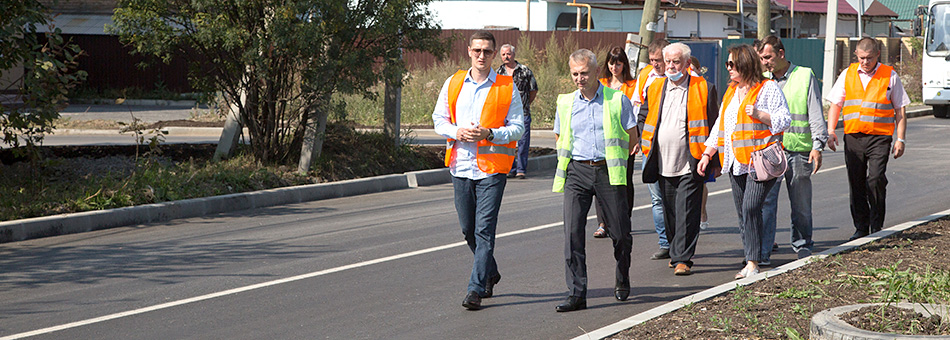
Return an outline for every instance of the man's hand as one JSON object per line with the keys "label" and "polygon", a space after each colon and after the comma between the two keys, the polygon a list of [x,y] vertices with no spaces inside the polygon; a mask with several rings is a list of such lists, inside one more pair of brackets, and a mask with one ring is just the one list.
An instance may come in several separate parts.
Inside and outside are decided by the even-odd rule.
{"label": "man's hand", "polygon": [[459,128],[456,135],[456,139],[463,142],[477,142],[484,139],[488,137],[490,130],[486,128],[478,126],[473,123],[473,127],[469,128]]}
{"label": "man's hand", "polygon": [[829,133],[828,138],[826,145],[833,151],[836,151],[837,142],[837,138],[836,134],[833,130],[829,129]]}
{"label": "man's hand", "polygon": [[812,174],[813,174],[817,173],[820,168],[822,164],[822,155],[821,151],[817,150],[811,150],[809,157],[808,163],[813,164],[813,170]]}
{"label": "man's hand", "polygon": [[896,159],[902,156],[904,152],[904,148],[905,148],[904,142],[899,141],[895,141],[893,147],[893,155],[894,159]]}

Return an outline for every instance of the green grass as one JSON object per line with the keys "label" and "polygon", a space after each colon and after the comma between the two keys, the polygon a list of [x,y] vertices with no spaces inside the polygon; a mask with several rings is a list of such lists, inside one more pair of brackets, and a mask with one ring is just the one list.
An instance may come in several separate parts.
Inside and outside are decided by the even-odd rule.
{"label": "green grass", "polygon": [[[139,156],[115,156],[113,151],[102,149],[99,153],[112,155],[100,158],[70,157],[48,157],[34,164],[23,162],[0,166],[0,215],[0,221],[85,211],[106,209],[299,185],[357,178],[441,167],[442,160],[437,149],[410,146],[404,141],[397,144],[381,133],[358,133],[351,125],[332,124],[327,127],[327,142],[312,171],[306,175],[297,174],[295,166],[263,164],[257,161],[245,150],[239,150],[236,156],[222,162],[211,162],[206,159],[174,158],[156,152],[151,155],[144,155],[150,147],[142,145]],[[192,153],[210,158],[213,151],[200,150]],[[171,154],[172,146],[159,144],[157,148]]]}
{"label": "green grass", "polygon": [[[531,106],[532,122],[533,127],[548,128],[552,127],[556,110],[556,99],[558,94],[569,93],[576,89],[569,76],[568,57],[578,46],[577,42],[569,36],[562,44],[553,35],[545,42],[533,41],[523,34],[517,43],[517,60],[532,69],[539,87],[538,95]],[[446,79],[459,69],[467,69],[471,66],[468,60],[447,60],[424,69],[413,69],[407,74],[402,91],[401,115],[401,124],[406,126],[423,127],[432,126],[431,115],[440,91]],[[333,118],[356,121],[359,125],[382,126],[383,117],[383,86],[379,85],[371,89],[378,95],[374,100],[355,95],[338,95],[333,98],[336,103],[346,103],[345,110]],[[606,54],[606,48],[599,47],[594,49],[600,59]],[[492,68],[497,68],[500,64],[500,59],[496,59]]]}

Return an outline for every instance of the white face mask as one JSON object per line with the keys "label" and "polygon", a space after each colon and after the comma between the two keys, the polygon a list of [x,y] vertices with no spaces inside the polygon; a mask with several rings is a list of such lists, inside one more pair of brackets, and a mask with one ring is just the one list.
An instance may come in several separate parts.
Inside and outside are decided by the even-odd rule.
{"label": "white face mask", "polygon": [[678,71],[675,73],[671,73],[667,72],[666,75],[667,78],[674,82],[679,80],[683,77],[683,73]]}

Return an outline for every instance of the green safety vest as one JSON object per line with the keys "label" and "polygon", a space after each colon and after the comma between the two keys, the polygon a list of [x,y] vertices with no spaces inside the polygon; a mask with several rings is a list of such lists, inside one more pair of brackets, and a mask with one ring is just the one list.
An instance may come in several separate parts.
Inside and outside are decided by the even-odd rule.
{"label": "green safety vest", "polygon": [[[623,93],[603,86],[604,99],[603,104],[603,125],[605,141],[605,155],[610,185],[627,185],[626,172],[627,161],[629,154],[629,136],[624,128],[620,119],[621,116]],[[560,131],[560,136],[556,144],[558,161],[553,186],[553,192],[563,192],[567,174],[567,167],[572,157],[573,141],[573,135],[571,125],[571,116],[575,93],[559,94],[557,101],[557,111],[559,115]]]}
{"label": "green safety vest", "polygon": [[782,90],[785,95],[791,117],[790,127],[784,132],[783,145],[786,150],[794,152],[807,152],[813,149],[813,144],[809,122],[807,105],[808,91],[812,74],[812,69],[801,66],[796,66],[790,73],[786,82]]}

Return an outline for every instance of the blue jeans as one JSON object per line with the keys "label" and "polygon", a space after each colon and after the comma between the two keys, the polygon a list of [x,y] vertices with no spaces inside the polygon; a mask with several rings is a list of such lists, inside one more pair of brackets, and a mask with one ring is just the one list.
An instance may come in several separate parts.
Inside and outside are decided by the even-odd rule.
{"label": "blue jeans", "polygon": [[521,173],[526,173],[526,166],[528,158],[530,143],[530,134],[531,130],[530,126],[531,122],[531,115],[524,115],[524,133],[521,139],[517,143],[517,152],[511,172],[512,174]]}
{"label": "blue jeans", "polygon": [[[791,214],[791,235],[790,240],[793,250],[797,252],[804,248],[813,250],[812,232],[813,228],[812,217],[812,187],[810,177],[815,165],[808,163],[810,152],[785,152],[788,159],[788,168],[784,176],[784,180],[788,188]],[[779,182],[775,185],[766,197],[763,207],[763,221],[765,232],[762,245],[763,249],[763,259],[768,260],[775,237],[777,208],[777,201],[781,185],[781,177]]]}
{"label": "blue jeans", "polygon": [[463,235],[474,256],[473,266],[468,291],[473,291],[483,296],[486,292],[485,287],[488,280],[499,274],[493,254],[498,214],[507,179],[505,174],[494,174],[484,179],[476,180],[452,177],[454,189],[455,204]]}
{"label": "blue jeans", "polygon": [[[647,184],[651,197],[653,219],[656,233],[658,234],[658,244],[660,248],[666,249],[670,248],[665,229],[664,210],[661,195],[660,196],[659,182]],[[645,162],[641,162],[641,171],[645,165]]]}

